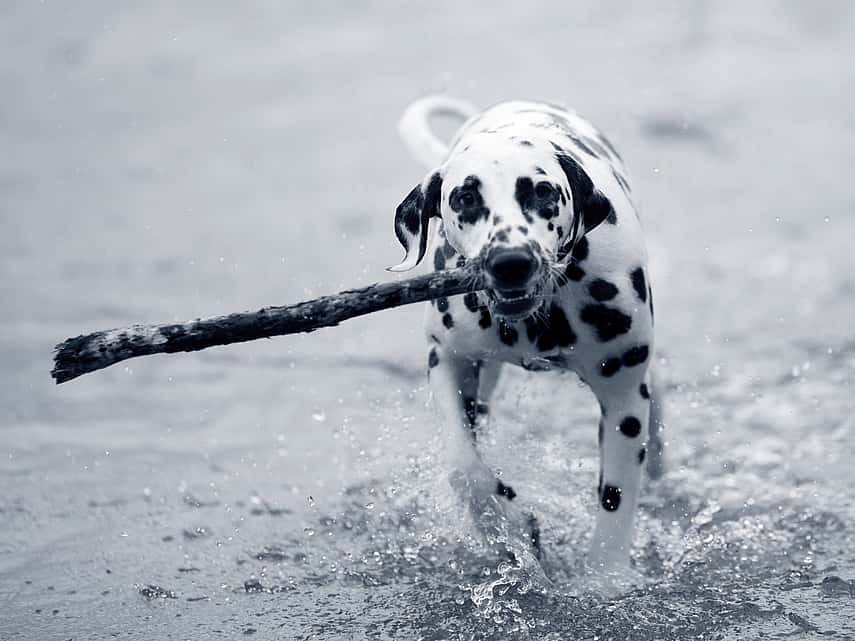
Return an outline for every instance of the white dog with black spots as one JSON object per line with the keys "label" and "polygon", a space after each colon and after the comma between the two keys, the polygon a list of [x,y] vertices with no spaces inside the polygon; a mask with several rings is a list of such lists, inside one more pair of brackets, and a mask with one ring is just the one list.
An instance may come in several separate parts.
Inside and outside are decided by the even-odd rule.
{"label": "white dog with black spots", "polygon": [[[650,365],[654,344],[654,314],[645,243],[623,161],[608,140],[594,126],[571,111],[551,104],[518,101],[501,103],[480,113],[461,101],[435,95],[413,103],[401,118],[400,131],[409,149],[431,170],[396,209],[395,231],[406,252],[403,262],[390,270],[401,271],[414,267],[426,255],[429,239],[434,245],[433,264],[438,270],[476,260],[489,288],[482,292],[433,301],[427,310],[428,368],[432,397],[444,424],[454,484],[487,534],[501,539],[502,523],[519,523],[503,533],[509,550],[523,566],[541,554],[536,520],[513,513],[514,489],[498,480],[478,455],[477,440],[501,366],[507,363],[531,370],[566,369],[574,371],[591,389],[600,402],[600,471],[596,526],[587,563],[598,575],[627,575],[643,463],[652,478],[661,476],[663,447],[659,407]],[[449,146],[433,135],[428,119],[439,113],[467,118]]]}

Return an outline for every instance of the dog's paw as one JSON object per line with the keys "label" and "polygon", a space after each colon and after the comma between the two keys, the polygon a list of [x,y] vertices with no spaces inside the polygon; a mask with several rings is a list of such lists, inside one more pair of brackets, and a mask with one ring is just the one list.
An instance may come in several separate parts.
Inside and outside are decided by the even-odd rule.
{"label": "dog's paw", "polygon": [[626,563],[615,563],[607,564],[588,561],[584,564],[578,587],[582,592],[591,593],[605,599],[614,599],[623,595],[642,585],[644,581],[643,575]]}

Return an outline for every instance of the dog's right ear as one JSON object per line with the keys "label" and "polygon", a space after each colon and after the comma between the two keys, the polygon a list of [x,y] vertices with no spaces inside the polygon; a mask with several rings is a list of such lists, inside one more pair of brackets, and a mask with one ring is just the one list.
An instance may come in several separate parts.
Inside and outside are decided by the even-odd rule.
{"label": "dog's right ear", "polygon": [[415,187],[407,196],[397,208],[394,225],[396,236],[404,248],[406,253],[402,262],[395,266],[387,268],[388,271],[399,272],[410,270],[420,262],[425,254],[427,246],[429,222],[431,218],[440,216],[440,206],[442,179],[439,172],[433,172],[422,184]]}

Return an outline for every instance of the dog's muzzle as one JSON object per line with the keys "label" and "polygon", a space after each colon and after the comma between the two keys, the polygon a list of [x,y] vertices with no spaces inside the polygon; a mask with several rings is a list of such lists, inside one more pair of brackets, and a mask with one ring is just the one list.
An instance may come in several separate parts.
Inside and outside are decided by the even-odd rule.
{"label": "dog's muzzle", "polygon": [[526,317],[538,306],[540,299],[541,279],[539,278],[542,263],[529,246],[493,249],[487,253],[483,264],[489,287],[488,292],[493,312],[498,316],[514,320]]}

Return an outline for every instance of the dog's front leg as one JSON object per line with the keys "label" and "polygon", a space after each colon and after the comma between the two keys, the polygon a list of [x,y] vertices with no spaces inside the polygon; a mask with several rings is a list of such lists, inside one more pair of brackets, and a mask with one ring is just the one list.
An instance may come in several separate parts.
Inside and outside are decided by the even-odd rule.
{"label": "dog's front leg", "polygon": [[595,390],[602,409],[599,431],[600,453],[600,473],[598,487],[598,508],[595,531],[588,560],[588,565],[598,572],[624,574],[629,570],[629,557],[634,533],[636,512],[642,468],[647,452],[648,424],[650,413],[650,396],[646,393],[647,381],[642,371],[636,375],[618,375],[616,380]]}
{"label": "dog's front leg", "polygon": [[[499,481],[480,457],[475,446],[476,429],[478,425],[479,376],[481,372],[481,363],[457,355],[434,344],[428,356],[430,383],[433,401],[442,422],[447,461],[450,467],[450,481],[453,488],[468,508],[478,528],[484,535],[489,545],[504,555],[510,555],[517,565],[507,574],[507,579],[544,589],[551,585],[532,550],[533,537],[528,523],[513,510],[510,501],[513,497],[513,491]],[[492,369],[486,373],[487,385],[491,392],[495,382],[495,373]]]}
{"label": "dog's front leg", "polygon": [[529,553],[531,534],[524,519],[516,513],[511,514],[510,499],[514,493],[509,487],[501,483],[481,458],[476,447],[476,434],[485,410],[487,398],[479,395],[479,380],[483,371],[486,379],[482,394],[491,392],[495,384],[495,369],[499,365],[492,363],[487,365],[459,355],[434,343],[428,358],[430,383],[433,403],[442,422],[445,457],[449,467],[451,485],[470,511],[477,525],[492,545],[504,546],[517,554]]}
{"label": "dog's front leg", "polygon": [[475,439],[478,410],[479,362],[458,355],[436,344],[431,347],[428,358],[430,386],[433,405],[437,411],[442,425],[446,460],[449,466],[451,484],[470,508],[479,523],[484,520],[481,515],[495,511],[494,504],[498,505],[494,498],[497,482],[493,474],[481,459],[475,447]]}

